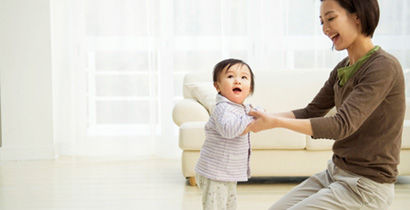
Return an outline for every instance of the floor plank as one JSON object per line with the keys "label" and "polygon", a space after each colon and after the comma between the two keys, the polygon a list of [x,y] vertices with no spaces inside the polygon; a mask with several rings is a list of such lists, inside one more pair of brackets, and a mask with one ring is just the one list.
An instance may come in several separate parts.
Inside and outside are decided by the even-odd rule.
{"label": "floor plank", "polygon": [[[186,180],[182,177],[180,161],[176,159],[162,159],[156,158],[133,160],[113,160],[106,158],[62,157],[56,160],[30,161],[0,161],[0,210],[53,209],[65,210],[78,209],[159,209],[200,209],[200,193],[198,187],[188,186]],[[303,177],[296,178],[254,179],[247,183],[238,184],[238,210],[249,210],[266,209],[273,203],[301,181]],[[396,196],[391,209],[405,209],[410,206],[410,177],[400,177],[396,187]]]}

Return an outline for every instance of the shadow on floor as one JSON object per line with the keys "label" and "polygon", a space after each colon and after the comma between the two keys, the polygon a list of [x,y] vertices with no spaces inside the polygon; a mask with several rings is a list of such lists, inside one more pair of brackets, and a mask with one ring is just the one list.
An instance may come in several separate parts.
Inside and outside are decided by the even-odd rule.
{"label": "shadow on floor", "polygon": [[[302,177],[257,177],[251,178],[247,181],[249,182],[239,182],[238,184],[285,184],[296,184],[300,183],[306,179],[309,178],[304,176]],[[397,180],[396,184],[410,184],[410,176],[399,176]]]}
{"label": "shadow on floor", "polygon": [[243,183],[250,184],[297,184],[303,181],[309,177],[255,177],[249,179],[248,182],[239,182],[239,184],[245,184]]}

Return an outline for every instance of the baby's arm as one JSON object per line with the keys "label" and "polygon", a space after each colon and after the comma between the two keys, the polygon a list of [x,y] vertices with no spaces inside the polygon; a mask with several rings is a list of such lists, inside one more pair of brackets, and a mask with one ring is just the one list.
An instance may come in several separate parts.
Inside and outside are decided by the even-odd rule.
{"label": "baby's arm", "polygon": [[245,130],[249,123],[253,121],[253,117],[248,115],[245,112],[243,115],[239,115],[231,110],[230,109],[230,105],[223,103],[225,104],[220,104],[215,107],[214,114],[213,112],[216,128],[216,129],[221,136],[225,138],[231,139],[239,136],[242,135],[244,130]]}

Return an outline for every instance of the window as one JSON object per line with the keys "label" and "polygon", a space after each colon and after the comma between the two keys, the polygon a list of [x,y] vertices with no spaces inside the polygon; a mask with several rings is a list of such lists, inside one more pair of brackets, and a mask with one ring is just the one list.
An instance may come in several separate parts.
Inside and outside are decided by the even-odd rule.
{"label": "window", "polygon": [[[62,85],[68,79],[73,85],[78,80],[85,81],[77,85],[67,97],[71,97],[72,102],[61,101],[61,105],[74,107],[71,114],[80,117],[70,121],[72,130],[87,138],[91,136],[96,142],[109,137],[114,141],[120,142],[125,138],[130,141],[149,142],[155,141],[155,145],[172,145],[177,154],[177,130],[172,121],[172,106],[182,98],[182,83],[184,74],[188,72],[207,71],[211,74],[213,66],[222,59],[232,57],[242,59],[249,63],[256,74],[260,71],[292,71],[307,70],[330,71],[346,54],[345,50],[341,52],[333,51],[331,41],[323,35],[319,19],[320,0],[197,0],[172,0],[168,1],[150,0],[73,0],[60,5],[55,2],[55,19],[60,20],[55,23],[54,27],[68,33],[61,33],[61,40],[68,42],[60,44],[68,48],[67,55],[62,56],[72,66],[68,69],[79,72],[74,75],[59,77]],[[410,20],[410,2],[406,0],[398,0],[393,3],[387,0],[379,0],[381,11],[381,18],[373,40],[375,44],[379,45],[399,59],[409,81],[410,57]],[[150,143],[147,148],[157,147]]]}

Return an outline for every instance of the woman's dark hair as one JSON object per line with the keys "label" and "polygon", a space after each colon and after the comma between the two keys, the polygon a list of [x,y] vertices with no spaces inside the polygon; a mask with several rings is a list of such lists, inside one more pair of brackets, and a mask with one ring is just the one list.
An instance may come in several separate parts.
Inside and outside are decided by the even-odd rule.
{"label": "woman's dark hair", "polygon": [[226,59],[221,61],[215,65],[213,72],[213,82],[217,82],[221,73],[226,69],[227,70],[232,66],[233,66],[236,64],[246,65],[250,72],[251,76],[251,80],[250,93],[252,94],[254,90],[254,75],[252,71],[252,70],[248,64],[241,60],[237,59],[229,58],[231,59]]}
{"label": "woman's dark hair", "polygon": [[[360,20],[362,29],[361,33],[367,36],[372,37],[375,30],[378,24],[380,14],[378,2],[377,0],[334,0],[339,3],[339,5],[345,9],[350,13],[356,13],[356,14]],[[326,0],[321,0],[322,2]]]}

